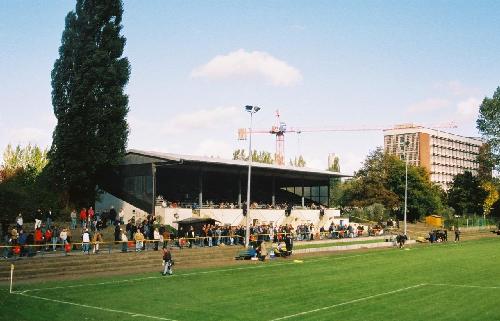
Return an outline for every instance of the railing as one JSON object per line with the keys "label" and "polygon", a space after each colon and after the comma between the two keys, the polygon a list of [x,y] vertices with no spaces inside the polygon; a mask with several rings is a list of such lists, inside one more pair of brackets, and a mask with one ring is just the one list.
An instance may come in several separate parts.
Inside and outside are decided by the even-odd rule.
{"label": "railing", "polygon": [[[37,255],[45,256],[51,253],[58,252],[68,256],[70,252],[79,251],[84,251],[90,254],[90,250],[94,253],[119,251],[123,252],[157,250],[161,247],[166,246],[175,246],[181,249],[195,246],[198,247],[206,247],[217,246],[222,244],[229,245],[244,245],[244,236],[236,234],[230,235],[199,236],[191,237],[182,237],[163,240],[159,239],[146,239],[142,241],[129,240],[130,241],[113,241],[109,242],[105,241],[91,242],[72,242],[56,243],[48,242],[41,244],[20,244],[4,245],[0,246],[0,252],[6,258],[16,258],[21,256],[25,256],[29,257]],[[323,232],[298,232],[289,233],[285,232],[271,233],[255,233],[250,235],[250,242],[253,246],[262,241],[267,242],[283,242],[287,235],[291,236],[292,240],[299,241],[305,241],[329,239],[336,239],[360,237],[368,234],[361,230],[356,230],[351,233],[346,230],[336,230],[331,232],[327,231]],[[143,246],[136,245],[141,242]]]}

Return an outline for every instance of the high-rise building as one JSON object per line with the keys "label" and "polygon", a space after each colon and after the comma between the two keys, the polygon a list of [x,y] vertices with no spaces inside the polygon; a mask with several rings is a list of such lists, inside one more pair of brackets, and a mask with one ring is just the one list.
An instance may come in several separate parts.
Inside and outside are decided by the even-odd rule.
{"label": "high-rise building", "polygon": [[384,150],[390,154],[398,156],[404,161],[405,145],[409,164],[419,166],[425,167],[430,174],[430,180],[440,185],[447,190],[455,175],[463,173],[465,171],[469,171],[476,176],[479,168],[477,157],[480,149],[484,143],[481,139],[462,136],[445,132],[439,130],[416,126],[411,124],[396,125],[393,129],[384,130]]}

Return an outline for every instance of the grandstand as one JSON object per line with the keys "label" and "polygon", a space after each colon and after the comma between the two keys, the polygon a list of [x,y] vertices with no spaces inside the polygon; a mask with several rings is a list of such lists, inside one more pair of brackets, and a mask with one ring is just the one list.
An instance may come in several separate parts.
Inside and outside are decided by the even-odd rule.
{"label": "grandstand", "polygon": [[[236,225],[240,223],[243,217],[242,204],[242,195],[246,195],[248,163],[240,160],[227,160],[218,158],[191,156],[134,150],[129,150],[125,156],[122,164],[102,173],[99,185],[104,193],[96,204],[96,211],[107,211],[111,206],[125,208],[126,220],[132,216],[144,216],[151,213],[164,216],[166,223],[192,216],[193,212],[201,217],[212,217],[226,224]],[[281,223],[285,216],[284,204],[305,208],[314,205],[329,208],[330,179],[348,176],[337,173],[316,169],[257,163],[253,163],[252,178],[251,202],[257,204],[260,210],[279,208],[280,212],[262,212],[254,211],[261,221],[273,221],[277,224]],[[227,205],[226,211],[218,211],[221,203]],[[179,209],[174,211],[164,211],[168,206]],[[312,216],[319,218],[319,211]],[[332,221],[324,221],[325,226]],[[306,221],[312,219],[301,217]],[[204,211],[207,207],[211,211]]]}

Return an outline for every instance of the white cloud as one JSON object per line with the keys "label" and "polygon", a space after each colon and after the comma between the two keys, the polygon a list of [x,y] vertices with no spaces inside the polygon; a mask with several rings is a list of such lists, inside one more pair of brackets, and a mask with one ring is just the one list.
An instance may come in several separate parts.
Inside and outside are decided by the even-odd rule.
{"label": "white cloud", "polygon": [[360,151],[354,152],[346,152],[339,156],[341,158],[339,159],[340,165],[341,173],[348,174],[354,174],[354,172],[359,170],[361,167],[369,151],[366,151],[366,155],[361,149]]}
{"label": "white cloud", "polygon": [[272,85],[279,86],[291,86],[302,80],[301,72],[284,61],[280,60],[265,52],[257,51],[248,52],[243,49],[238,50],[231,52],[226,55],[218,55],[204,65],[199,67],[192,71],[191,76],[194,78],[211,78],[218,79],[234,77],[252,77],[256,76],[266,78]]}
{"label": "white cloud", "polygon": [[197,148],[195,152],[195,155],[211,156],[226,159],[231,158],[233,150],[231,145],[222,140],[210,139],[205,139],[199,143]]}
{"label": "white cloud", "polygon": [[471,97],[467,99],[462,101],[457,104],[457,112],[460,118],[464,120],[472,120],[476,119],[479,111],[479,107],[481,103],[480,99],[473,97]]}
{"label": "white cloud", "polygon": [[450,93],[455,96],[467,96],[476,95],[480,92],[478,88],[470,87],[465,85],[461,82],[457,80],[451,80],[453,81],[443,82],[438,83],[433,87],[437,89],[447,91],[445,92]]}
{"label": "white cloud", "polygon": [[214,129],[222,127],[230,127],[234,128],[235,136],[236,138],[236,126],[238,123],[242,124],[242,119],[245,114],[239,109],[235,107],[219,107],[212,109],[204,109],[186,113],[181,113],[176,115],[170,120],[166,122],[163,126],[162,132],[168,134],[177,134],[195,130],[201,130]]}
{"label": "white cloud", "polygon": [[430,98],[414,104],[409,107],[408,107],[407,111],[411,113],[421,113],[438,110],[438,109],[442,109],[447,107],[450,106],[450,101],[446,99],[436,98]]}

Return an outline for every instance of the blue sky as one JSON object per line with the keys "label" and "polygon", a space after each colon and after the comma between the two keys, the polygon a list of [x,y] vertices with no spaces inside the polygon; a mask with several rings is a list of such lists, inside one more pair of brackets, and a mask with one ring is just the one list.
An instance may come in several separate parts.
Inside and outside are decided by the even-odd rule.
{"label": "blue sky", "polygon": [[[485,96],[490,96],[499,85],[500,27],[500,2],[496,1],[124,1],[123,33],[127,39],[126,55],[131,60],[132,72],[127,91],[130,97],[130,111],[128,119],[131,129],[129,148],[201,155],[231,157],[232,149],[248,147],[246,142],[237,141],[236,129],[248,126],[248,115],[242,110],[245,104],[259,105],[263,108],[255,117],[254,127],[264,130],[273,126],[275,109],[280,110],[282,120],[290,127],[387,126],[404,122],[412,122],[427,125],[454,121],[460,126],[450,132],[476,137],[475,121],[479,104]],[[58,53],[65,15],[75,7],[73,1],[1,1],[0,6],[0,150],[8,144],[33,142],[42,146],[50,146],[55,121],[51,104],[50,72]],[[328,152],[340,156],[342,171],[349,173],[357,169],[368,152],[383,144],[383,132],[330,133],[287,134],[285,151],[287,159],[302,153],[310,167],[326,168]],[[254,140],[256,149],[274,151],[274,137],[260,133]]]}

